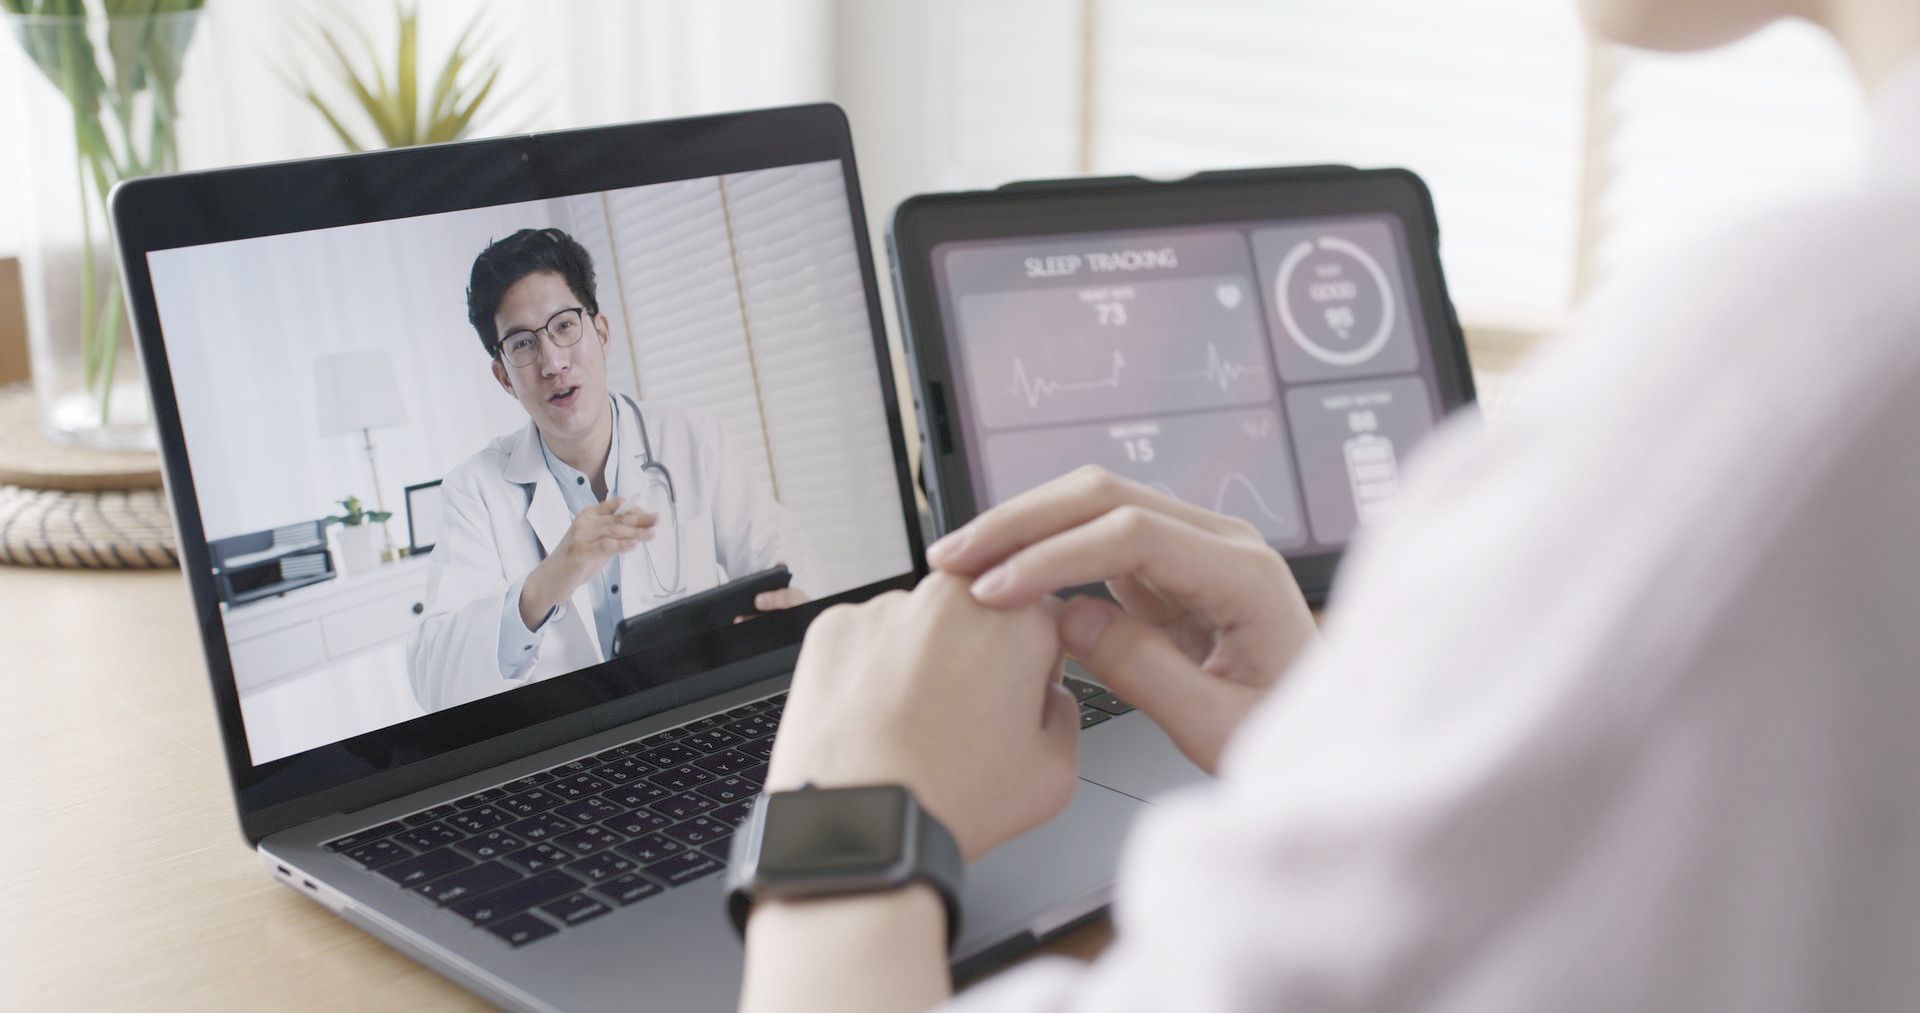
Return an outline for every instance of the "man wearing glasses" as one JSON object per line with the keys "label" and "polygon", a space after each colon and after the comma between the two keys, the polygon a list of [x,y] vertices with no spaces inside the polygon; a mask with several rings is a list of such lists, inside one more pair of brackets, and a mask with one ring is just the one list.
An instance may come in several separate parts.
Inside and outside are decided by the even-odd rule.
{"label": "man wearing glasses", "polygon": [[801,590],[812,558],[797,523],[730,451],[719,423],[676,407],[647,404],[610,392],[605,372],[610,323],[598,309],[591,255],[565,231],[522,229],[486,248],[474,261],[468,293],[468,316],[491,360],[492,378],[527,411],[528,425],[495,440],[449,473],[443,483],[442,533],[431,555],[427,607],[409,642],[409,676],[421,707],[432,711],[608,660],[619,620],[782,563],[793,572],[793,586],[756,596],[759,611],[789,608],[809,600]]}

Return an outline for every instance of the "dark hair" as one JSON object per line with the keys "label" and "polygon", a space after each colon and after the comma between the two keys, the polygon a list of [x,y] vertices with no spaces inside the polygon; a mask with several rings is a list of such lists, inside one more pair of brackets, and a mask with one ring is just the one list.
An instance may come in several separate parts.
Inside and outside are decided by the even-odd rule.
{"label": "dark hair", "polygon": [[584,247],[564,231],[556,228],[536,229],[527,228],[491,243],[474,261],[467,296],[468,315],[490,359],[497,355],[500,338],[493,317],[507,291],[522,278],[545,271],[559,274],[590,315],[598,313],[592,258]]}

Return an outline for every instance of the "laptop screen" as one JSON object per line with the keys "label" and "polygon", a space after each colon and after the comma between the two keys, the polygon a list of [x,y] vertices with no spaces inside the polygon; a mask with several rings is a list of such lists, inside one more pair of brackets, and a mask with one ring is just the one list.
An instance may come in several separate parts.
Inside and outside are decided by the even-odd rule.
{"label": "laptop screen", "polygon": [[[754,635],[754,624],[910,574],[914,568],[880,360],[841,161],[829,160],[149,252],[146,260],[251,763],[259,765],[472,702],[613,666],[638,689],[688,674],[646,663],[649,642]],[[713,592],[767,571],[747,592]],[[670,609],[697,597],[711,607]]]}

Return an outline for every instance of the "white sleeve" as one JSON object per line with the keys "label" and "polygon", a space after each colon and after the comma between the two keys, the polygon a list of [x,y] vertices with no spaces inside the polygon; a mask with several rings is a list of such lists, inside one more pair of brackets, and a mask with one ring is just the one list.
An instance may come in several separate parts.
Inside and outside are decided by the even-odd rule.
{"label": "white sleeve", "polygon": [[503,597],[497,649],[498,669],[501,675],[507,679],[522,680],[536,663],[546,627],[557,608],[550,608],[536,629],[529,629],[521,616],[519,604],[522,591],[528,575],[522,575],[511,584]]}
{"label": "white sleeve", "polygon": [[509,618],[518,625],[518,609],[507,605],[509,592],[517,597],[518,581],[510,584],[501,573],[501,556],[480,498],[455,479],[443,483],[442,532],[429,558],[426,609],[408,639],[408,676],[418,703],[429,713],[505,690],[530,671],[539,648],[521,653],[531,656],[509,676],[503,675],[501,652],[503,626]]}

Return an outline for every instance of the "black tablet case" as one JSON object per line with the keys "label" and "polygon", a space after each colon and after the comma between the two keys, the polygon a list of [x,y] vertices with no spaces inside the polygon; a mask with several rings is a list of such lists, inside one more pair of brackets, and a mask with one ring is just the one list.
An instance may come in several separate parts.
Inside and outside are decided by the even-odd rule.
{"label": "black tablet case", "polygon": [[[1409,229],[1409,257],[1417,259],[1424,255],[1431,270],[1432,290],[1415,277],[1415,294],[1423,301],[1437,298],[1438,306],[1420,306],[1430,325],[1430,350],[1442,353],[1436,365],[1442,384],[1443,415],[1475,400],[1474,386],[1462,331],[1444,283],[1439,260],[1439,227],[1430,193],[1419,176],[1405,169],[1360,169],[1343,164],[1202,171],[1174,181],[1156,181],[1137,176],[1083,177],[1013,181],[993,190],[915,194],[900,203],[887,223],[886,246],[904,347],[907,353],[921,448],[916,478],[931,510],[930,540],[972,519],[975,497],[968,469],[948,464],[957,453],[949,389],[928,374],[945,372],[946,339],[931,269],[903,270],[898,238],[909,220],[925,208],[1001,204],[1009,197],[1122,196],[1177,189],[1238,184],[1320,187],[1386,180],[1405,187],[1423,212],[1419,235]],[[1342,553],[1337,551],[1287,557],[1310,604],[1323,604]],[[1257,208],[1248,210],[1248,219],[1267,216]],[[1120,222],[1114,229],[1136,228],[1138,223]],[[923,368],[929,361],[943,364],[939,370]],[[1349,207],[1328,213],[1356,211]]]}

